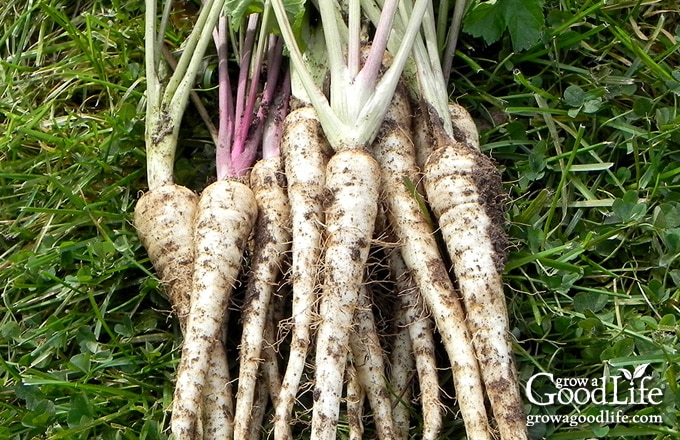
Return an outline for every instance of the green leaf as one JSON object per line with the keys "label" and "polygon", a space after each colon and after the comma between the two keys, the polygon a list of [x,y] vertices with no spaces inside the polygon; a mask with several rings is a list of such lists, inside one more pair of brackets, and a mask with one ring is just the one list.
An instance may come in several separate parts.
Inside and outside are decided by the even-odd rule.
{"label": "green leaf", "polygon": [[67,422],[70,428],[76,428],[88,424],[92,419],[94,415],[94,410],[92,405],[86,394],[82,393],[81,394],[77,394],[72,397],[70,403],[70,409],[67,416]]}
{"label": "green leaf", "polygon": [[615,200],[612,206],[612,210],[617,220],[624,222],[624,223],[637,221],[642,219],[646,213],[647,208],[646,203],[640,203],[638,200],[637,192],[631,190],[625,193],[623,197]]}
{"label": "green leaf", "polygon": [[564,94],[564,100],[566,104],[572,107],[579,107],[583,105],[585,98],[585,92],[580,86],[576,85],[570,85],[565,89]]}
{"label": "green leaf", "polygon": [[254,0],[226,0],[225,9],[229,13],[230,23],[233,29],[236,31],[245,20],[247,16],[253,13],[262,13],[264,5],[262,1]]}
{"label": "green leaf", "polygon": [[71,357],[70,361],[73,366],[79,370],[85,373],[89,372],[91,367],[91,363],[90,361],[91,355],[87,354],[80,353]]}
{"label": "green leaf", "polygon": [[529,48],[539,41],[544,24],[543,5],[543,0],[500,0],[499,2],[503,10],[504,19],[510,34],[514,51],[518,52]]}
{"label": "green leaf", "polygon": [[483,3],[478,6],[469,12],[465,20],[463,30],[467,33],[478,38],[483,38],[486,43],[491,44],[499,40],[505,28],[505,22],[497,3]]}
{"label": "green leaf", "polygon": [[[264,9],[264,2],[260,0],[227,0],[224,10],[228,11],[231,25],[234,30],[238,30],[241,24],[245,23],[247,16],[253,13],[261,13]],[[299,29],[300,21],[305,11],[305,0],[283,0],[284,7],[287,13],[289,19],[294,30]]]}
{"label": "green leaf", "polygon": [[599,98],[592,99],[585,101],[584,105],[583,110],[586,113],[594,113],[598,111],[601,107],[602,105],[602,98],[597,97]]}
{"label": "green leaf", "polygon": [[640,97],[634,101],[633,105],[633,109],[634,113],[638,116],[648,116],[651,114],[654,104],[652,100],[648,98],[644,97]]}
{"label": "green leaf", "polygon": [[574,298],[574,309],[578,312],[584,312],[585,310],[589,310],[595,313],[603,309],[607,304],[608,300],[607,296],[599,293],[593,292],[581,292],[576,294]]}
{"label": "green leaf", "polygon": [[481,37],[488,44],[498,41],[505,30],[509,32],[514,52],[519,52],[529,48],[539,41],[545,22],[545,18],[543,14],[543,0],[498,0],[490,2],[481,3],[471,10],[465,18],[463,31],[475,37]]}

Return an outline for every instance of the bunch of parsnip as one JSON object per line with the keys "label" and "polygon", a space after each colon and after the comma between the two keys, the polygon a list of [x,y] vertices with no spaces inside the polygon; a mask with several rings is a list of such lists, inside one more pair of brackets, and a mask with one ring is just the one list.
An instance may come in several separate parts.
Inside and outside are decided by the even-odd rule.
{"label": "bunch of parsnip", "polygon": [[[429,1],[351,1],[342,6],[327,0],[318,1],[321,29],[306,28],[306,51],[301,52],[291,25],[289,5],[274,0],[257,13],[224,14],[221,0],[206,0],[172,77],[166,82],[161,79],[161,49],[169,8],[164,9],[158,30],[155,0],[147,0],[147,152],[149,191],[139,200],[135,213],[136,228],[182,325],[184,342],[174,398],[171,427],[175,439],[249,439],[269,436],[264,427],[272,426],[274,439],[296,439],[306,413],[311,410],[311,439],[336,439],[340,418],[347,420],[350,438],[363,438],[363,422],[370,416],[378,439],[409,439],[413,407],[422,409],[422,438],[437,439],[443,419],[434,333],[438,331],[449,358],[460,412],[469,439],[526,439],[527,433],[512,354],[502,279],[506,243],[501,178],[492,161],[479,151],[479,140],[473,121],[465,110],[448,102],[438,57],[426,43],[431,38],[433,18]],[[220,119],[216,142],[217,181],[198,194],[173,183],[172,173],[178,131],[191,86],[212,33],[219,58]],[[227,358],[226,317],[239,279],[247,279],[240,311],[241,343],[229,350],[238,352],[238,368]],[[236,100],[232,100],[227,51],[229,34],[238,35]],[[366,21],[374,23],[370,43],[363,37]],[[290,59],[290,72],[281,60],[284,44]],[[387,298],[391,307],[378,309],[376,297]],[[270,34],[275,17],[280,38]],[[439,247],[434,231],[440,231],[445,244]],[[262,87],[259,74],[267,69]],[[291,84],[294,97],[288,107]]]}

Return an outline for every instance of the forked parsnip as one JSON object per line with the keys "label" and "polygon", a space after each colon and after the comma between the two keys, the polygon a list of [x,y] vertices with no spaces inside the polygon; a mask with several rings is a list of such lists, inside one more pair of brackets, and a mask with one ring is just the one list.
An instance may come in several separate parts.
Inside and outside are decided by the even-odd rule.
{"label": "forked parsnip", "polygon": [[259,213],[255,230],[255,247],[250,266],[249,279],[245,294],[244,304],[241,312],[242,334],[239,350],[240,361],[238,387],[236,397],[234,438],[247,438],[250,427],[258,373],[262,360],[263,341],[271,299],[278,286],[287,253],[290,247],[290,211],[280,156],[257,161],[251,172],[250,182],[257,204]]}
{"label": "forked parsnip", "polygon": [[416,198],[404,183],[405,179],[413,182],[417,181],[417,169],[414,149],[410,136],[410,106],[405,92],[397,90],[390,105],[381,132],[373,146],[373,151],[380,165],[381,189],[384,193],[388,216],[398,240],[403,259],[410,270],[433,317],[452,365],[452,372],[461,414],[464,421],[468,437],[476,439],[491,439],[491,434],[488,419],[484,406],[484,396],[479,368],[466,323],[466,316],[437,247],[432,228],[426,219]]}
{"label": "forked parsnip", "polygon": [[[135,211],[134,223],[138,234],[158,274],[173,307],[173,311],[178,317],[182,332],[186,334],[187,321],[190,311],[194,258],[193,225],[199,198],[193,191],[179,185],[164,185],[155,190],[145,193],[138,202]],[[210,438],[222,438],[229,436],[233,422],[233,407],[230,396],[231,392],[223,387],[231,387],[228,374],[226,354],[222,346],[216,345],[209,360],[211,374],[204,395],[204,405],[201,432],[215,434]]]}
{"label": "forked parsnip", "polygon": [[311,331],[319,290],[319,270],[321,263],[322,234],[324,218],[323,203],[326,167],[331,151],[327,141],[324,136],[316,113],[312,107],[301,107],[288,114],[285,119],[281,149],[288,186],[288,196],[291,210],[292,240],[290,277],[292,286],[292,332],[288,360],[282,382],[275,413],[274,429],[275,439],[279,440],[292,439],[291,415],[300,384],[311,342]]}
{"label": "forked parsnip", "polygon": [[[197,19],[193,30],[183,46],[184,50],[170,79],[165,83],[162,78],[163,44],[171,3],[167,0],[158,26],[157,0],[146,0],[145,5],[145,61],[147,89],[146,98],[146,127],[145,140],[147,156],[147,176],[149,191],[139,201],[135,209],[135,224],[141,240],[148,252],[151,260],[165,285],[174,310],[179,317],[182,330],[186,336],[189,324],[190,304],[193,299],[193,276],[195,268],[195,254],[193,229],[195,218],[198,213],[198,198],[193,192],[174,183],[173,169],[180,125],[190,92],[210,38],[210,32],[218,19],[221,3],[216,0],[207,0]],[[195,420],[196,428],[202,437],[204,431],[202,420]],[[211,402],[217,404],[221,399],[214,393],[210,393]],[[216,359],[216,363],[226,363],[226,359]]]}
{"label": "forked parsnip", "polygon": [[349,347],[349,338],[362,284],[364,283],[364,271],[374,230],[377,212],[379,180],[379,166],[373,157],[364,150],[350,149],[337,152],[329,161],[326,170],[326,189],[327,195],[325,215],[326,230],[324,264],[324,280],[319,309],[320,321],[318,325],[316,344],[314,400],[311,436],[317,440],[335,440],[346,364]]}
{"label": "forked parsnip", "polygon": [[388,256],[391,275],[395,285],[398,303],[404,324],[407,328],[420,390],[420,401],[422,409],[423,429],[422,440],[434,440],[439,438],[443,420],[443,407],[440,397],[439,383],[435,352],[434,331],[432,320],[424,305],[420,292],[410,271],[403,260],[400,249],[393,249]]}
{"label": "forked parsnip", "polygon": [[196,438],[196,426],[200,411],[209,363],[209,354],[215,350],[216,344],[222,344],[223,326],[227,307],[241,267],[243,252],[257,216],[257,203],[250,188],[234,180],[221,180],[210,185],[201,194],[194,223],[195,264],[192,283],[193,296],[176,384],[171,424],[174,437],[179,440],[192,440]]}
{"label": "forked parsnip", "polygon": [[362,285],[357,307],[354,318],[356,330],[349,333],[349,343],[358,381],[364,390],[372,410],[377,438],[383,440],[391,440],[395,438],[395,432],[390,393],[387,386],[384,353],[381,347],[377,329],[372,310],[372,303],[367,285]]}
{"label": "forked parsnip", "polygon": [[436,217],[454,266],[454,271],[465,305],[468,326],[470,330],[493,414],[502,440],[526,440],[528,436],[512,350],[508,315],[503,288],[502,274],[505,260],[507,242],[503,227],[504,221],[504,199],[500,175],[493,162],[486,156],[464,143],[455,141],[434,126],[434,132],[438,147],[431,155],[425,166],[425,186],[428,198]]}

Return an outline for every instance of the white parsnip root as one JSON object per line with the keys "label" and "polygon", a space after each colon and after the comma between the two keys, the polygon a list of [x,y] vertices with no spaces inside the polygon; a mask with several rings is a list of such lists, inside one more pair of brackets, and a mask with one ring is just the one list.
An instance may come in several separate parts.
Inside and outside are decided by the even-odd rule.
{"label": "white parsnip root", "polygon": [[388,384],[391,392],[392,414],[394,422],[394,439],[399,440],[405,440],[409,438],[411,409],[410,404],[413,388],[415,364],[412,341],[409,332],[407,320],[407,303],[401,300],[406,297],[398,291],[395,282],[394,297],[395,303],[393,321],[394,333],[391,339],[389,358],[389,373]]}
{"label": "white parsnip root", "polygon": [[276,406],[275,428],[274,433],[277,440],[292,440],[291,415],[299,387],[311,341],[311,330],[319,289],[319,274],[324,216],[323,204],[326,167],[330,153],[330,147],[324,136],[315,111],[312,107],[301,107],[288,114],[285,120],[281,148],[288,185],[288,196],[290,203],[292,229],[291,282],[293,290],[292,309],[292,330],[289,356]]}
{"label": "white parsnip root", "polygon": [[250,418],[252,413],[259,367],[262,362],[262,349],[269,308],[273,293],[277,288],[285,258],[290,246],[290,210],[284,184],[280,157],[274,157],[257,162],[250,175],[251,186],[258,206],[259,213],[255,231],[255,241],[257,245],[254,251],[246,294],[241,316],[243,330],[239,352],[240,360],[238,389],[236,397],[235,422],[234,438],[247,438],[250,427]]}
{"label": "white parsnip root", "polygon": [[422,408],[423,426],[422,440],[434,440],[438,438],[442,427],[443,411],[440,394],[435,352],[434,330],[432,321],[426,310],[419,290],[411,273],[404,262],[399,249],[394,249],[389,256],[389,264],[391,273],[394,280],[398,298],[398,305],[402,310],[404,324],[407,328],[420,387],[420,400]]}
{"label": "white parsnip root", "polygon": [[134,216],[134,224],[141,241],[158,275],[175,313],[179,317],[181,326],[185,328],[190,307],[191,283],[194,266],[193,223],[197,208],[198,196],[188,188],[172,184],[161,186],[144,194],[136,204]]}
{"label": "white parsnip root", "polygon": [[404,182],[405,178],[413,182],[417,180],[415,154],[410,136],[410,107],[405,94],[397,92],[388,112],[382,134],[373,147],[381,167],[381,176],[388,216],[399,242],[402,256],[407,266],[411,271],[440,333],[451,363],[456,389],[466,391],[458,393],[457,398],[468,436],[477,439],[491,439],[488,418],[483,404],[484,396],[479,368],[466,323],[467,319],[437,247],[432,228],[426,220],[414,194],[410,193]]}
{"label": "white parsnip root", "polygon": [[325,277],[319,310],[320,320],[317,336],[315,370],[314,404],[312,422],[312,437],[319,440],[335,440],[347,357],[349,346],[349,336],[364,277],[364,267],[367,259],[377,214],[379,178],[379,167],[374,158],[363,150],[351,149],[338,152],[329,160],[326,173],[327,200],[326,205],[326,233],[324,267]]}
{"label": "white parsnip root", "polygon": [[202,423],[203,440],[217,440],[232,437],[234,424],[234,410],[233,393],[226,350],[222,343],[217,343],[212,346],[211,352],[205,354],[208,358],[208,373],[203,391],[203,405],[201,409],[201,418],[198,422]]}
{"label": "white parsnip root", "polygon": [[257,205],[251,189],[235,180],[217,181],[206,188],[200,198],[194,224],[195,267],[192,285],[193,295],[176,386],[173,406],[172,429],[176,439],[192,440],[196,438],[196,426],[200,411],[202,396],[208,371],[209,355],[218,344],[223,344],[222,335],[225,315],[241,266],[243,251],[257,217]]}
{"label": "white parsnip root", "polygon": [[430,157],[425,166],[425,186],[430,204],[436,215],[453,263],[455,273],[465,304],[467,320],[473,339],[476,355],[479,360],[487,394],[489,398],[498,429],[503,440],[522,440],[528,437],[512,351],[508,316],[503,288],[502,275],[506,252],[506,238],[502,227],[504,219],[503,196],[500,175],[490,159],[469,146],[440,134],[437,138],[439,147]]}
{"label": "white parsnip root", "polygon": [[372,303],[367,286],[363,285],[361,289],[357,308],[354,317],[356,330],[350,332],[349,342],[358,382],[364,390],[372,410],[376,428],[376,436],[382,440],[389,440],[395,438],[393,416],[390,396],[386,381],[384,354],[382,350],[372,310]]}

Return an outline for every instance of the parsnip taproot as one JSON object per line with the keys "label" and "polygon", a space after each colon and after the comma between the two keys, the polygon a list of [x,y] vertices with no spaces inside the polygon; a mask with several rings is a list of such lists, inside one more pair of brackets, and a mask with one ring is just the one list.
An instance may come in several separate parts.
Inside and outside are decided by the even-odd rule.
{"label": "parsnip taproot", "polygon": [[176,439],[192,440],[196,438],[196,425],[201,406],[209,362],[209,355],[214,349],[215,344],[222,344],[222,331],[226,310],[241,267],[243,251],[257,217],[257,204],[250,188],[234,180],[222,180],[209,185],[201,194],[194,223],[195,266],[192,281],[193,296],[178,373],[173,405],[172,430]]}
{"label": "parsnip taproot", "polygon": [[392,404],[386,381],[386,372],[383,352],[378,335],[377,329],[373,314],[370,294],[366,285],[361,285],[360,294],[354,318],[355,322],[355,329],[349,333],[349,344],[358,381],[364,390],[372,410],[377,438],[383,440],[390,440],[395,438],[395,432],[392,410]]}
{"label": "parsnip taproot", "polygon": [[349,361],[345,373],[345,380],[347,384],[346,399],[346,403],[349,433],[349,440],[362,440],[364,435],[363,412],[365,401],[365,389],[361,386],[354,363]]}
{"label": "parsnip taproot", "polygon": [[394,282],[397,295],[398,306],[401,310],[403,325],[407,328],[419,384],[423,426],[422,440],[434,440],[439,437],[443,420],[443,408],[440,396],[439,383],[436,360],[434,336],[434,328],[431,317],[425,307],[421,294],[411,272],[404,262],[399,249],[393,249],[389,255],[389,267]]}
{"label": "parsnip taproot", "polygon": [[240,363],[235,412],[235,426],[234,437],[245,439],[250,428],[250,416],[252,412],[259,366],[262,362],[262,348],[271,298],[278,285],[285,259],[290,246],[290,210],[283,177],[280,157],[272,157],[257,162],[251,172],[250,181],[259,211],[255,232],[256,247],[251,262],[244,303],[241,313],[242,335],[239,351]]}
{"label": "parsnip taproot", "polygon": [[311,342],[311,329],[318,297],[320,280],[319,275],[324,217],[323,204],[325,177],[330,148],[324,136],[316,113],[312,107],[301,107],[288,114],[285,119],[281,149],[287,181],[287,188],[291,212],[292,240],[290,277],[292,286],[292,332],[288,359],[282,382],[275,413],[274,435],[277,440],[292,439],[291,414],[300,384]]}
{"label": "parsnip taproot", "polygon": [[208,372],[203,392],[203,397],[199,420],[202,424],[202,436],[203,440],[219,440],[232,437],[234,429],[234,410],[233,393],[227,355],[225,347],[222,343],[215,343],[208,354]]}
{"label": "parsnip taproot", "polygon": [[183,330],[190,310],[191,282],[194,266],[193,223],[197,208],[198,196],[186,187],[172,184],[161,186],[144,194],[138,201],[134,213],[134,224],[139,237],[158,275]]}
{"label": "parsnip taproot", "polygon": [[484,396],[479,368],[466,323],[467,319],[437,247],[432,228],[423,215],[422,208],[404,183],[405,179],[414,182],[417,178],[417,169],[413,144],[410,138],[410,107],[405,92],[397,90],[385,119],[381,134],[372,147],[380,166],[381,178],[381,188],[384,193],[388,216],[399,242],[402,256],[413,276],[433,317],[452,365],[455,388],[462,391],[456,396],[469,438],[480,439],[491,439],[491,433],[484,405]]}
{"label": "parsnip taproot", "polygon": [[318,440],[335,440],[346,363],[349,346],[348,342],[364,276],[364,267],[367,259],[377,214],[379,175],[379,166],[371,154],[359,149],[349,149],[337,152],[329,161],[326,170],[326,185],[327,197],[325,213],[326,231],[324,265],[324,281],[319,308],[320,321],[318,327],[316,342],[314,405],[312,419],[312,437]]}
{"label": "parsnip taproot", "polygon": [[391,339],[389,355],[389,386],[391,394],[394,435],[395,440],[405,440],[409,438],[411,409],[410,404],[412,395],[415,364],[412,342],[407,321],[407,305],[402,300],[405,296],[395,288],[396,305],[395,303],[392,317],[394,329]]}
{"label": "parsnip taproot", "polygon": [[504,199],[500,175],[494,164],[488,157],[466,144],[455,141],[440,131],[435,130],[438,147],[426,162],[424,184],[430,204],[436,216],[453,264],[455,276],[464,300],[468,326],[470,330],[493,414],[502,440],[526,440],[528,436],[512,350],[508,315],[503,288],[502,276],[506,253],[507,242],[503,227],[504,221]]}

